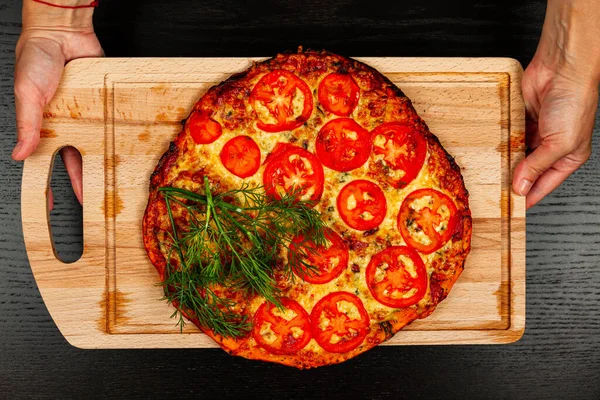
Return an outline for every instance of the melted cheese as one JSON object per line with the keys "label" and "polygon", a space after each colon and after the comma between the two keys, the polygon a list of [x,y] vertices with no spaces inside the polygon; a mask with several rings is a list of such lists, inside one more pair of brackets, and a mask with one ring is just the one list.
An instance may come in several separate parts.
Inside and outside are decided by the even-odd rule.
{"label": "melted cheese", "polygon": [[305,97],[303,93],[300,89],[296,88],[295,94],[293,100],[292,99],[293,118],[295,118],[301,115],[304,109],[304,99]]}
{"label": "melted cheese", "polygon": [[290,331],[295,339],[298,339],[302,337],[304,333],[304,331],[302,328],[295,326],[294,326],[290,328]]}
{"label": "melted cheese", "polygon": [[419,211],[426,207],[430,207],[433,205],[434,201],[432,197],[430,196],[424,196],[414,200],[410,205],[410,207],[414,209],[415,211]]}
{"label": "melted cheese", "polygon": [[416,278],[417,274],[415,265],[413,261],[410,257],[403,255],[399,255],[398,258],[398,263],[402,265],[406,271],[410,274],[411,277]]}
{"label": "melted cheese", "polygon": [[352,141],[356,141],[358,138],[357,132],[353,131],[354,130],[343,129],[342,133],[344,138]]}
{"label": "melted cheese", "polygon": [[387,139],[385,136],[381,135],[377,135],[374,140],[373,143],[374,146],[377,147],[383,148],[386,143]]}
{"label": "melted cheese", "polygon": [[286,320],[286,321],[290,321],[297,316],[297,313],[292,310],[293,309],[287,308],[281,310],[277,308],[273,308],[272,312],[271,313],[275,316],[280,317]]}
{"label": "melted cheese", "polygon": [[361,318],[359,310],[353,303],[346,301],[339,301],[337,304],[337,308],[339,312],[346,314],[351,320],[358,320]]}
{"label": "melted cheese", "polygon": [[328,341],[332,344],[336,344],[340,342],[342,338],[336,334],[332,334],[330,340]]}
{"label": "melted cheese", "polygon": [[267,344],[271,344],[275,342],[277,340],[277,336],[271,329],[271,324],[269,323],[263,323],[263,324],[260,328],[259,332],[263,339]]}
{"label": "melted cheese", "polygon": [[389,268],[389,264],[385,262],[377,266],[376,271],[374,277],[374,283],[378,283],[384,280],[386,274],[386,270]]}
{"label": "melted cheese", "polygon": [[348,198],[347,202],[346,203],[346,208],[351,211],[355,209],[357,205],[357,201],[355,196],[353,195],[355,194],[351,194]]}
{"label": "melted cheese", "polygon": [[389,297],[393,299],[407,298],[411,297],[417,292],[417,288],[411,288],[410,290],[406,292],[395,290],[390,293],[391,292],[387,289],[383,291],[384,295]]}
{"label": "melted cheese", "polygon": [[323,315],[325,314],[321,314],[321,318],[319,322],[318,327],[319,329],[324,331],[325,330],[330,326],[331,322],[332,321],[328,318]]}

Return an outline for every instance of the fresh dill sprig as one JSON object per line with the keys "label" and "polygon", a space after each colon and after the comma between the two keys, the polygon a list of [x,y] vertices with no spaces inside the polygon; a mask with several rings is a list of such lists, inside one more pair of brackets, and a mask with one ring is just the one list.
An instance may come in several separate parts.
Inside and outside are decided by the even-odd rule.
{"label": "fresh dill sprig", "polygon": [[[205,177],[203,194],[172,187],[162,187],[158,190],[164,197],[171,228],[169,235],[171,246],[163,285],[166,300],[185,310],[202,325],[225,337],[240,337],[252,327],[246,317],[233,312],[234,302],[230,299],[220,297],[212,289],[215,285],[260,295],[278,307],[282,307],[279,298],[281,294],[273,275],[275,265],[282,249],[286,250],[285,277],[292,280],[295,274],[301,276],[314,272],[315,267],[304,261],[308,253],[314,250],[314,246],[309,246],[309,241],[318,246],[326,246],[325,225],[318,211],[314,210],[310,202],[300,200],[296,190],[277,199],[267,196],[262,187],[245,184],[237,189],[215,194],[211,192],[209,181]],[[179,324],[183,329],[184,321],[182,313],[178,309],[172,317],[179,315]],[[305,237],[304,241],[292,242],[298,236]],[[174,213],[175,208],[178,212],[178,226]]]}

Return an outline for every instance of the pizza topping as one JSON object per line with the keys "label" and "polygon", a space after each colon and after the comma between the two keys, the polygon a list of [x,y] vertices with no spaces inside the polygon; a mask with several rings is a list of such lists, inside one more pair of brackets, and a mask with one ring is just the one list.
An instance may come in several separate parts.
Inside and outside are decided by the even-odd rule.
{"label": "pizza topping", "polygon": [[367,231],[376,228],[382,223],[385,218],[387,210],[387,205],[385,196],[381,188],[372,182],[365,180],[355,180],[344,186],[337,197],[337,205],[338,211],[342,219],[349,227],[363,231]]}
{"label": "pizza topping", "polygon": [[250,98],[251,103],[258,116],[257,128],[267,132],[277,132],[295,129],[305,123],[312,113],[313,105],[313,97],[310,89],[307,84],[293,73],[283,70],[275,70],[262,77],[252,90]]}
{"label": "pizza topping", "polygon": [[367,334],[370,322],[368,314],[361,301],[356,295],[346,292],[335,292],[329,294],[321,299],[314,307],[311,313],[311,319],[313,336],[320,346],[327,351],[334,353],[344,353],[352,350],[362,343]]}
{"label": "pizza topping", "polygon": [[348,247],[338,234],[328,228],[325,232],[325,236],[328,242],[327,245],[317,247],[314,243],[309,241],[302,235],[297,236],[292,242],[290,246],[290,250],[292,254],[298,255],[299,251],[295,245],[299,243],[306,243],[303,261],[315,269],[304,269],[304,273],[300,277],[306,281],[315,284],[323,284],[329,282],[339,276],[347,267],[349,258]]}
{"label": "pizza topping", "polygon": [[424,296],[427,290],[427,272],[421,258],[412,248],[404,246],[392,246],[373,256],[366,269],[366,281],[371,293],[376,300],[387,306],[395,308],[407,308],[419,302]]}
{"label": "pizza topping", "polygon": [[407,125],[395,122],[381,124],[370,133],[373,141],[373,153],[376,164],[381,165],[386,172],[386,178],[395,188],[402,188],[415,179],[421,169],[425,159],[427,151],[427,144],[422,134],[413,128]]}
{"label": "pizza topping", "polygon": [[260,150],[257,144],[248,136],[238,136],[226,142],[220,154],[220,158],[225,168],[233,174],[241,178],[249,177],[255,174],[258,170],[260,166]]}
{"label": "pizza topping", "polygon": [[274,155],[271,155],[264,172],[263,179],[264,186],[268,195],[278,199],[285,193],[292,194],[305,201],[318,202],[322,195],[324,182],[324,174],[322,166],[317,157],[313,154],[297,146],[289,145]]}
{"label": "pizza topping", "polygon": [[323,165],[334,170],[342,172],[353,170],[363,165],[368,159],[370,155],[372,146],[369,132],[353,120],[348,118],[341,118],[330,121],[321,128],[316,140],[316,153]]}
{"label": "pizza topping", "polygon": [[327,111],[339,116],[349,116],[352,112],[358,103],[359,97],[359,88],[352,77],[348,74],[331,73],[321,81],[318,91],[318,97],[319,101]]}
{"label": "pizza topping", "polygon": [[293,354],[303,349],[309,342],[311,338],[311,328],[309,316],[303,307],[294,300],[287,298],[280,299],[282,306],[286,308],[282,311],[270,303],[266,302],[259,307],[254,317],[253,337],[260,346],[273,354],[282,355]]}
{"label": "pizza topping", "polygon": [[217,140],[222,135],[222,129],[220,123],[211,118],[207,112],[203,111],[194,111],[187,121],[186,128],[194,141],[198,144],[209,144]]}
{"label": "pizza topping", "polygon": [[398,227],[402,236],[407,244],[421,252],[427,254],[434,252],[443,246],[451,237],[457,225],[456,208],[455,204],[448,196],[441,192],[433,189],[420,189],[409,194],[404,200],[401,206],[398,216]]}

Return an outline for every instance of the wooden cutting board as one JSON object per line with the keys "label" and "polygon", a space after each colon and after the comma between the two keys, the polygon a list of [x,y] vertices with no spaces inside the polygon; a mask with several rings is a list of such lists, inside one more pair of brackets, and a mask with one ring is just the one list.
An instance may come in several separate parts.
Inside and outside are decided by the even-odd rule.
{"label": "wooden cutting board", "polygon": [[[194,103],[209,87],[250,66],[253,60],[236,58],[203,59],[84,59],[68,63],[55,97],[45,111],[41,142],[35,153],[25,162],[22,189],[22,217],[25,242],[34,276],[50,313],[61,332],[72,345],[83,348],[136,348],[217,347],[212,341],[189,323],[181,334],[170,316],[174,310],[162,300],[157,273],[147,258],[142,243],[141,222],[147,199],[149,176]],[[512,170],[524,155],[524,107],[520,88],[522,69],[519,63],[512,59],[440,58],[358,58],[385,74],[411,98],[417,111],[460,165],[469,191],[473,220],[472,251],[468,258],[464,272],[448,297],[429,318],[414,322],[386,344],[436,344],[507,343],[521,338],[525,323],[525,201],[510,190]],[[59,149],[67,144],[78,148],[83,158],[83,255],[77,262],[66,264],[56,258],[50,231],[46,197],[54,157]]]}

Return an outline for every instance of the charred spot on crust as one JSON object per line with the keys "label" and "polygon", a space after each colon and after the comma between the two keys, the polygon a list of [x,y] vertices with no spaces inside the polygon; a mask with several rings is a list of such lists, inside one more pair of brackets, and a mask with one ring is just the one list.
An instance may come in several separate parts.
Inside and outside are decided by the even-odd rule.
{"label": "charred spot on crust", "polygon": [[384,333],[385,335],[385,340],[388,340],[394,336],[394,332],[392,324],[388,321],[384,321],[379,323],[379,325]]}

